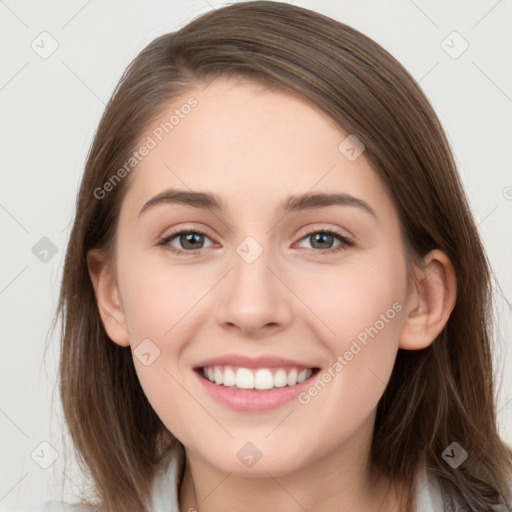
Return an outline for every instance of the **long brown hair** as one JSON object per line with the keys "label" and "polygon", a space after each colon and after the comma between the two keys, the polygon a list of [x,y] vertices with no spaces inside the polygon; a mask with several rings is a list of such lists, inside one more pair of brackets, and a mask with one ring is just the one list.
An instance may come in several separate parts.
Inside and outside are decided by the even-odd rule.
{"label": "long brown hair", "polygon": [[[366,155],[383,181],[398,211],[406,250],[416,259],[437,247],[447,254],[455,267],[458,285],[457,303],[443,331],[429,347],[418,351],[399,350],[388,386],[379,402],[371,451],[371,472],[412,484],[414,475],[424,461],[445,488],[473,511],[484,511],[508,495],[507,487],[512,471],[512,452],[498,435],[491,344],[491,289],[489,265],[463,191],[446,136],[428,100],[408,72],[379,45],[353,28],[307,9],[279,2],[257,1],[236,4],[208,12],[177,31],[155,39],[136,58],[124,74],[103,115],[87,159],[66,256],[58,312],[62,321],[60,391],[66,420],[82,466],[90,472],[104,511],[143,511],[148,505],[154,471],[160,459],[178,442],[155,413],[142,391],[134,367],[130,347],[120,347],[109,339],[102,325],[85,258],[91,248],[103,249],[107,259],[114,243],[120,206],[130,179],[121,180],[101,199],[96,192],[128,161],[142,132],[166,104],[200,84],[205,84],[220,75],[244,77],[296,96],[329,116],[335,123],[364,142]],[[442,458],[442,452],[455,440],[470,454],[461,466],[453,470]]]}

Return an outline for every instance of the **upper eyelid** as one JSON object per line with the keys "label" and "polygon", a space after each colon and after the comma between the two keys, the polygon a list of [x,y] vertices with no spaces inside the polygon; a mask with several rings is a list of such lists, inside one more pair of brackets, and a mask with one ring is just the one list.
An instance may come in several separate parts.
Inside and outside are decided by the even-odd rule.
{"label": "upper eyelid", "polygon": [[182,234],[187,233],[196,233],[207,236],[209,238],[213,241],[213,237],[208,234],[207,230],[200,228],[199,229],[195,228],[183,228],[175,231],[173,231],[159,237],[158,236],[159,240],[163,241],[172,239]]}
{"label": "upper eyelid", "polygon": [[[313,232],[324,230],[333,231],[342,231],[347,234],[345,236],[348,238],[355,239],[359,238],[346,228],[341,227],[336,225],[330,227],[328,222],[312,222],[308,226],[301,228],[297,232],[307,234]],[[192,226],[185,226],[177,229],[165,235],[158,237],[163,238],[184,232],[199,232],[208,236],[211,236],[207,233],[210,231],[208,227],[202,227],[202,223],[199,223],[199,228]],[[166,229],[164,233],[167,231]]]}
{"label": "upper eyelid", "polygon": [[338,235],[346,238],[351,240],[355,240],[358,238],[346,229],[338,227],[327,227],[324,225],[318,226],[320,225],[314,225],[310,227],[301,228],[300,232],[299,232],[302,237],[310,235],[310,234],[322,231],[330,231]]}

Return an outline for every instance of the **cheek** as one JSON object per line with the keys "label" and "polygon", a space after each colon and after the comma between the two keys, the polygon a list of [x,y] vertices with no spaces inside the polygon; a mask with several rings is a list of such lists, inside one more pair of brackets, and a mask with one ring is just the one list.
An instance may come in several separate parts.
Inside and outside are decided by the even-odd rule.
{"label": "cheek", "polygon": [[[404,293],[406,286],[405,266],[402,260],[391,255],[375,253],[367,257],[347,259],[338,266],[325,266],[309,274],[287,276],[290,286],[305,302],[307,311],[302,304],[297,310],[294,320],[301,332],[309,333],[310,342],[316,344],[320,353],[325,354],[325,365],[317,376],[299,396],[294,416],[295,425],[306,425],[297,436],[310,441],[308,427],[316,438],[322,440],[322,446],[316,446],[313,440],[309,446],[329,452],[343,440],[356,439],[372,428],[375,409],[384,391],[392,371],[398,348],[398,336],[401,329]],[[283,438],[274,441],[286,444],[286,435],[283,431]]]}
{"label": "cheek", "polygon": [[[134,365],[141,386],[152,407],[171,432],[179,434],[187,431],[191,418],[198,416],[197,406],[183,384],[183,375],[180,367],[181,353],[190,337],[190,325],[188,314],[204,292],[201,286],[195,286],[187,273],[164,265],[148,264],[148,260],[142,255],[121,259],[118,263],[118,271],[124,310],[128,327],[134,358]],[[147,359],[137,356],[145,353],[151,354]],[[201,426],[195,425],[197,432],[201,432]],[[174,411],[181,411],[177,415]]]}
{"label": "cheek", "polygon": [[[331,363],[319,378],[325,384],[333,403],[339,403],[341,411],[350,411],[357,416],[359,411],[361,419],[375,407],[390,377],[398,349],[399,335],[403,321],[404,300],[406,295],[406,271],[403,259],[382,255],[378,258],[372,258],[372,265],[359,260],[357,264],[341,266],[336,271],[320,275],[303,284],[297,295],[308,297],[307,305],[322,322],[317,322],[318,328],[317,333],[331,354]],[[320,407],[322,401],[315,398],[318,415],[329,414]],[[312,389],[312,396],[304,396],[304,403],[311,402],[319,391]],[[325,389],[321,382],[317,389]]]}
{"label": "cheek", "polygon": [[142,338],[153,338],[159,345],[175,335],[175,330],[181,319],[193,306],[200,296],[202,286],[198,286],[198,281],[190,276],[190,272],[157,264],[141,255],[129,259],[119,261],[118,265],[124,311],[130,334],[132,345]]}
{"label": "cheek", "polygon": [[389,261],[373,259],[372,265],[361,262],[354,264],[342,264],[337,268],[333,267],[306,280],[296,279],[296,289],[301,297],[307,297],[306,304],[325,327],[322,331],[333,352],[343,353],[354,339],[358,339],[364,343],[366,336],[378,337],[383,341],[395,338],[400,326],[400,310],[403,309],[404,291],[406,286],[405,269],[401,261]]}

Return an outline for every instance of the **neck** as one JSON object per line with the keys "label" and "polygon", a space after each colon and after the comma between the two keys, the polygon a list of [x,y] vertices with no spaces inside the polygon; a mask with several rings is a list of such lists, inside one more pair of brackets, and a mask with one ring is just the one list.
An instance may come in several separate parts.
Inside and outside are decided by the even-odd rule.
{"label": "neck", "polygon": [[186,450],[186,462],[179,492],[179,507],[181,512],[212,512],[220,510],[236,510],[242,512],[264,512],[275,509],[284,512],[318,512],[328,510],[359,512],[371,510],[375,512],[412,512],[410,491],[405,484],[394,482],[381,476],[378,480],[371,479],[367,470],[369,459],[357,460],[357,449],[347,449],[342,447],[336,452],[330,452],[307,466],[285,474],[274,476],[267,472],[268,477],[245,477],[219,471],[199,456],[190,454]]}

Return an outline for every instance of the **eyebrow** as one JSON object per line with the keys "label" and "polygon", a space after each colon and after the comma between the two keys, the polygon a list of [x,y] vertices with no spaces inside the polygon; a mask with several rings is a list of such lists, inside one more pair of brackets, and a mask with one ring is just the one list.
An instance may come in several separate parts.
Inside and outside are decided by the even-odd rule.
{"label": "eyebrow", "polygon": [[[297,195],[290,195],[284,201],[278,205],[277,211],[281,213],[286,213],[311,209],[317,209],[335,205],[356,207],[367,213],[377,219],[377,216],[373,208],[367,203],[361,199],[345,193],[326,193],[316,192]],[[226,210],[226,205],[221,197],[215,194],[209,192],[174,189],[168,189],[152,198],[146,202],[139,213],[139,217],[146,211],[160,205],[167,204],[180,204],[201,209],[208,209],[216,212],[220,212]]]}

